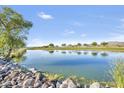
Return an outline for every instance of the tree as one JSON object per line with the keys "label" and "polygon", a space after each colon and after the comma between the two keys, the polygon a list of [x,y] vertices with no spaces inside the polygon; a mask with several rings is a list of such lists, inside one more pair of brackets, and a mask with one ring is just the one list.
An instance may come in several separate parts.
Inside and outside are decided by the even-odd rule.
{"label": "tree", "polygon": [[73,45],[71,44],[69,44],[68,47],[73,47]]}
{"label": "tree", "polygon": [[54,44],[52,43],[49,44],[50,47],[54,47]]}
{"label": "tree", "polygon": [[87,46],[89,45],[85,43],[85,44],[82,45]]}
{"label": "tree", "polygon": [[1,11],[0,12],[0,48],[6,49],[7,51],[6,58],[10,57],[11,52],[16,49],[18,49],[24,47],[25,47],[26,43],[25,45],[25,41],[27,40],[27,34],[28,34],[27,30],[28,30],[32,27],[32,23],[31,22],[24,19],[23,16],[10,8],[6,7],[2,7]]}
{"label": "tree", "polygon": [[82,44],[81,43],[77,43],[77,46],[81,46]]}
{"label": "tree", "polygon": [[60,45],[64,47],[67,45],[64,43],[62,44]]}
{"label": "tree", "polygon": [[109,44],[107,42],[103,42],[102,41],[101,45],[105,46]]}
{"label": "tree", "polygon": [[92,44],[93,46],[97,46],[97,42],[93,42]]}

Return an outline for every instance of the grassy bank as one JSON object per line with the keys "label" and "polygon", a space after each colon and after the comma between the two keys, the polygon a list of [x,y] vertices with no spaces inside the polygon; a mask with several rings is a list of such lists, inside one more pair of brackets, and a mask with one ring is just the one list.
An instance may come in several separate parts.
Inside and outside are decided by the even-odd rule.
{"label": "grassy bank", "polygon": [[90,50],[103,51],[113,51],[120,52],[124,52],[124,47],[50,47],[46,48],[42,47],[29,47],[26,49],[31,50]]}

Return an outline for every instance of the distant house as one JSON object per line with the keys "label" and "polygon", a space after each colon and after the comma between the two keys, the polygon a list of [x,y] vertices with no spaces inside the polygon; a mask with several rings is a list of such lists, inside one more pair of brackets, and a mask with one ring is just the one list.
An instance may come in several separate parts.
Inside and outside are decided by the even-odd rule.
{"label": "distant house", "polygon": [[113,46],[124,47],[124,42],[113,41],[109,41],[111,42],[108,42],[108,46]]}

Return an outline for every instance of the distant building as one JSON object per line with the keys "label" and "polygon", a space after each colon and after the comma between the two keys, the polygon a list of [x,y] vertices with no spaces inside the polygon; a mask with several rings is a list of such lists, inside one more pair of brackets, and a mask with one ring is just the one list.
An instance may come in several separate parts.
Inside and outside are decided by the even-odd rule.
{"label": "distant building", "polygon": [[111,42],[108,42],[108,46],[113,46],[124,47],[124,42],[113,41],[109,41]]}

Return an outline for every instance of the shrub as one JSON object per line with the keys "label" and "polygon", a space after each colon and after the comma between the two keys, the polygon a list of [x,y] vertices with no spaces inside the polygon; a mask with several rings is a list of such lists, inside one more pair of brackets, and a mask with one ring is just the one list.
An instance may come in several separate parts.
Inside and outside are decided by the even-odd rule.
{"label": "shrub", "polygon": [[51,73],[43,73],[43,74],[47,79],[51,81],[56,80],[61,80],[65,77],[61,74],[57,74]]}
{"label": "shrub", "polygon": [[112,78],[115,84],[115,87],[120,88],[124,88],[124,60],[122,59],[117,59],[115,63],[113,65],[110,72],[112,76]]}
{"label": "shrub", "polygon": [[92,44],[93,46],[97,46],[97,42],[93,42]]}

